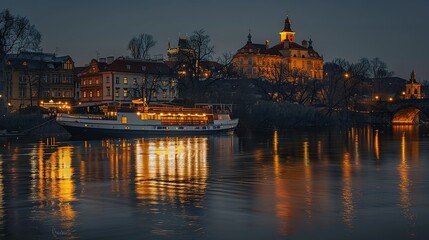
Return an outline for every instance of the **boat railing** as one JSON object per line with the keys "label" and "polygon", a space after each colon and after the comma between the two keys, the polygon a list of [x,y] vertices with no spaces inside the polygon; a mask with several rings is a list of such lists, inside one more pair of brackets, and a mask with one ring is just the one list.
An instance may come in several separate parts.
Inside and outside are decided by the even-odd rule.
{"label": "boat railing", "polygon": [[[102,115],[88,114],[84,115],[74,114],[68,114],[67,116],[68,118],[83,119],[103,120],[115,120],[118,118],[115,116],[108,116]],[[65,115],[62,115],[62,117],[65,117]]]}
{"label": "boat railing", "polygon": [[163,113],[167,114],[169,113],[173,114],[177,113],[186,114],[212,114],[212,110],[211,109],[201,108],[195,108],[175,107],[144,107],[144,108],[140,110],[145,113]]}

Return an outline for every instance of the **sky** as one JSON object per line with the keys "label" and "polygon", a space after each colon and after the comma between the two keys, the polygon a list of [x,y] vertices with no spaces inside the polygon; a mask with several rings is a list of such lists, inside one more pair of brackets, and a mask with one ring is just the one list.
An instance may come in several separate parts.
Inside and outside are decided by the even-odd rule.
{"label": "sky", "polygon": [[165,58],[169,40],[172,46],[176,46],[179,35],[192,35],[193,31],[204,28],[211,37],[217,57],[228,51],[234,53],[246,43],[248,33],[250,28],[254,43],[264,43],[268,39],[272,46],[280,41],[279,34],[283,27],[286,14],[290,17],[295,35],[295,41],[299,43],[304,39],[312,38],[314,49],[324,56],[325,63],[337,58],[343,58],[351,62],[355,62],[364,57],[369,58],[377,57],[387,63],[388,67],[396,76],[408,79],[412,70],[416,71],[417,79],[421,81],[429,79],[429,0],[353,0],[262,0],[180,0],[66,0],[0,0],[0,9],[9,9],[12,14],[27,17],[43,35],[42,47],[44,52],[55,52],[59,55],[71,55],[77,67],[88,64],[92,58],[114,56],[130,56],[126,48],[130,39],[142,33],[149,33],[157,40],[157,44],[149,53],[153,55],[163,54]]}

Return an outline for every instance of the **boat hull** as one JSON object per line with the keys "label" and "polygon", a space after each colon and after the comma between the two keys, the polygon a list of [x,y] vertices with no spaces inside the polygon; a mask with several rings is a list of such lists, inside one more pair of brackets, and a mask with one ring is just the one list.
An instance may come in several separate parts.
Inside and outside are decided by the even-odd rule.
{"label": "boat hull", "polygon": [[92,137],[90,138],[99,137],[130,137],[153,136],[186,136],[209,135],[229,133],[233,132],[234,128],[219,129],[213,130],[184,131],[168,130],[170,131],[148,130],[131,130],[113,129],[91,128],[62,125],[72,136],[77,137]]}

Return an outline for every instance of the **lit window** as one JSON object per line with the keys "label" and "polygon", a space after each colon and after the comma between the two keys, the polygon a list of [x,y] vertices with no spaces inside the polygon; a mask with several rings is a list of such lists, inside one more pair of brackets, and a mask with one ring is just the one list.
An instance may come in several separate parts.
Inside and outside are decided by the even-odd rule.
{"label": "lit window", "polygon": [[117,90],[119,89],[115,90],[115,97],[119,97],[119,90]]}
{"label": "lit window", "polygon": [[121,121],[122,124],[126,124],[127,122],[127,117],[126,116],[122,116]]}
{"label": "lit window", "polygon": [[166,98],[167,96],[167,91],[165,90],[163,90],[163,97]]}
{"label": "lit window", "polygon": [[86,98],[87,96],[87,92],[85,91],[83,91],[83,97]]}
{"label": "lit window", "polygon": [[128,78],[126,77],[123,78],[123,83],[126,84],[128,84]]}
{"label": "lit window", "polygon": [[88,84],[91,85],[92,85],[92,79],[90,79]]}
{"label": "lit window", "polygon": [[89,91],[89,97],[92,98],[93,96],[93,91]]}
{"label": "lit window", "polygon": [[153,90],[152,95],[155,99],[157,97],[157,93],[158,92],[154,91]]}
{"label": "lit window", "polygon": [[100,97],[100,91],[98,89],[96,92],[96,96],[99,97]]}
{"label": "lit window", "polygon": [[123,94],[124,98],[128,97],[128,89],[124,89],[123,92]]}

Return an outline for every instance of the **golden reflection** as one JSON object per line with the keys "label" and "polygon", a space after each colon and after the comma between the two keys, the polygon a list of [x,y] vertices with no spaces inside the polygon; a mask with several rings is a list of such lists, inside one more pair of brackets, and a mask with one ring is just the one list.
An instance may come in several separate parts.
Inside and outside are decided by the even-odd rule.
{"label": "golden reflection", "polygon": [[2,166],[3,168],[3,159],[1,153],[0,156],[0,229],[4,231],[5,215],[4,207],[5,203],[4,194],[3,171]]}
{"label": "golden reflection", "polygon": [[312,221],[313,196],[313,175],[310,158],[310,142],[306,139],[303,141],[300,149],[302,158],[297,162],[284,162],[279,159],[280,154],[276,149],[278,142],[277,134],[275,132],[273,139],[276,144],[273,144],[272,149],[275,154],[273,157],[273,166],[274,180],[275,196],[274,203],[276,216],[278,220],[279,232],[284,236],[289,236],[294,230],[294,225],[290,223],[300,218],[306,217],[308,221]]}
{"label": "golden reflection", "polygon": [[376,130],[374,136],[374,149],[375,155],[377,160],[380,160],[380,156],[379,143],[379,132],[380,131]]}
{"label": "golden reflection", "polygon": [[278,151],[278,131],[274,131],[273,140],[273,155],[274,165],[275,175],[276,177],[280,175],[280,171],[279,162],[280,161]]}
{"label": "golden reflection", "polygon": [[353,221],[355,213],[354,206],[353,198],[352,185],[352,169],[350,157],[350,153],[344,151],[342,164],[343,178],[342,200],[343,208],[343,222],[349,227],[353,227]]}
{"label": "golden reflection", "polygon": [[61,226],[55,226],[57,230],[65,231],[69,233],[73,231],[76,212],[71,205],[74,200],[75,202],[75,184],[72,178],[73,174],[72,160],[71,156],[74,148],[70,146],[60,147],[48,159],[44,159],[45,148],[40,141],[38,148],[38,155],[36,173],[34,176],[37,180],[33,187],[34,187],[33,191],[38,193],[33,197],[39,201],[39,208],[51,208],[52,210],[47,217],[51,217],[52,214],[59,218]]}
{"label": "golden reflection", "polygon": [[309,151],[309,143],[306,139],[303,144],[304,154],[304,167],[305,187],[305,202],[307,206],[306,207],[306,213],[309,219],[313,218],[312,217],[312,210],[311,212],[312,206],[312,201],[313,203],[312,196],[312,173],[310,164]]}
{"label": "golden reflection", "polygon": [[[115,192],[121,193],[121,195],[129,195],[129,185],[131,168],[130,164],[131,160],[131,150],[132,144],[129,139],[122,139],[117,142],[112,143],[110,140],[106,140],[101,144],[108,149],[107,154],[108,158],[110,161],[110,176],[112,180],[112,191]],[[96,161],[97,164],[99,161]]]}
{"label": "golden reflection", "polygon": [[409,177],[409,166],[407,161],[406,150],[406,141],[405,132],[404,132],[401,139],[401,161],[398,166],[399,178],[399,182],[398,186],[399,190],[399,205],[401,208],[404,216],[410,223],[414,223],[414,216],[411,210],[412,205],[410,189],[412,182]]}
{"label": "golden reflection", "polygon": [[136,162],[135,167],[136,175],[135,179],[136,183],[135,188],[137,199],[144,200],[149,200],[148,204],[155,204],[159,201],[169,201],[172,203],[178,200],[182,203],[192,200],[197,207],[200,204],[197,200],[200,195],[204,194],[208,175],[207,163],[208,138],[166,138],[164,139],[152,139],[148,141],[144,139],[138,140],[135,147],[135,156]]}

